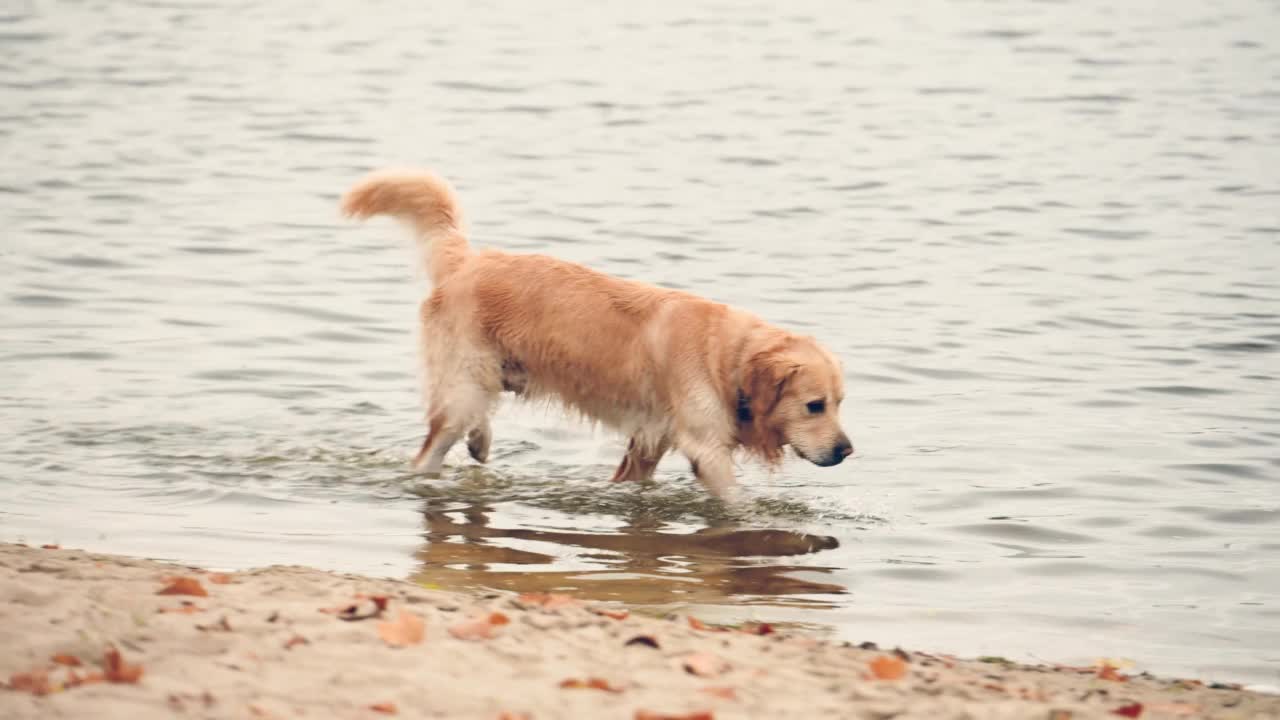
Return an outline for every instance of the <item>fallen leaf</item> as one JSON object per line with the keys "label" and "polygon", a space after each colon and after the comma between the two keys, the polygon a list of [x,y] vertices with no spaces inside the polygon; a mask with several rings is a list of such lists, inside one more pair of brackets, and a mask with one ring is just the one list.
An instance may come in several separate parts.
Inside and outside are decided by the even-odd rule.
{"label": "fallen leaf", "polygon": [[54,654],[51,659],[55,663],[61,665],[72,667],[78,667],[82,665],[82,663],[78,657],[68,654]]}
{"label": "fallen leaf", "polygon": [[398,713],[398,708],[394,703],[388,702],[382,702],[378,703],[375,703],[369,706],[369,709],[380,713],[393,715]]}
{"label": "fallen leaf", "polygon": [[634,720],[714,720],[713,714],[709,711],[698,711],[681,714],[659,713],[641,709],[636,711],[634,715]]}
{"label": "fallen leaf", "polygon": [[681,659],[682,665],[687,672],[702,677],[715,677],[726,671],[729,666],[725,660],[713,654],[704,652],[697,652],[685,656]]}
{"label": "fallen leaf", "polygon": [[774,628],[769,623],[749,623],[742,626],[741,631],[753,635],[769,635],[775,632]]}
{"label": "fallen leaf", "polygon": [[576,678],[567,679],[560,682],[558,687],[568,689],[595,689],[615,693],[621,693],[624,688],[611,685],[607,680],[596,677],[592,677],[585,680]]}
{"label": "fallen leaf", "polygon": [[466,640],[490,639],[496,636],[496,628],[510,622],[506,615],[495,612],[488,616],[461,621],[449,627],[449,634],[457,639]]}
{"label": "fallen leaf", "polygon": [[9,688],[16,691],[27,692],[37,695],[45,695],[54,691],[49,679],[48,671],[42,669],[24,673],[11,674],[8,684]]}
{"label": "fallen leaf", "polygon": [[211,583],[218,584],[229,584],[233,581],[231,575],[224,573],[211,573],[206,577]]}
{"label": "fallen leaf", "polygon": [[516,599],[521,604],[540,607],[549,610],[578,606],[582,604],[580,600],[568,595],[553,593],[530,592],[519,595]]}
{"label": "fallen leaf", "polygon": [[1112,714],[1135,718],[1140,717],[1143,711],[1143,705],[1137,702],[1122,706],[1112,711]]}
{"label": "fallen leaf", "polygon": [[702,692],[724,700],[736,701],[738,698],[734,688],[725,686],[710,686],[699,689]]}
{"label": "fallen leaf", "polygon": [[159,595],[187,595],[203,597],[207,597],[208,593],[197,579],[186,577],[172,578],[167,586],[156,593]]}
{"label": "fallen leaf", "polygon": [[423,620],[415,614],[402,610],[396,621],[380,622],[377,626],[378,635],[391,647],[405,647],[423,642],[425,625]]}
{"label": "fallen leaf", "polygon": [[1129,678],[1120,672],[1116,666],[1109,664],[1104,664],[1098,667],[1096,675],[1100,679],[1118,682],[1126,682]]}
{"label": "fallen leaf", "polygon": [[907,668],[906,664],[900,658],[892,656],[880,656],[871,661],[869,667],[874,677],[881,680],[896,680],[901,678],[906,674]]}
{"label": "fallen leaf", "polygon": [[302,644],[309,644],[309,640],[299,635],[295,634],[288,640],[284,643],[283,647],[287,650]]}
{"label": "fallen leaf", "polygon": [[144,671],[141,665],[130,665],[124,661],[119,651],[113,646],[105,650],[103,663],[104,669],[104,676],[107,681],[113,683],[137,683]]}
{"label": "fallen leaf", "polygon": [[708,631],[713,629],[693,616],[688,616],[687,619],[688,625],[693,629],[703,631]]}
{"label": "fallen leaf", "polygon": [[273,623],[277,622],[280,616],[278,611],[274,611],[267,617],[266,622]]}
{"label": "fallen leaf", "polygon": [[656,649],[659,649],[659,644],[653,637],[645,635],[638,635],[628,640],[623,646],[642,645]]}
{"label": "fallen leaf", "polygon": [[53,550],[60,549],[60,545],[56,544],[45,544],[41,546],[43,550],[44,549]]}

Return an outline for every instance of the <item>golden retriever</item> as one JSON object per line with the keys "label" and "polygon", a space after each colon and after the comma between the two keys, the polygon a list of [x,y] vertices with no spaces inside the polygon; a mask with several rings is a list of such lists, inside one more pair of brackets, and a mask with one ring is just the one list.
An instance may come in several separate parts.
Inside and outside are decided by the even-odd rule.
{"label": "golden retriever", "polygon": [[471,249],[453,189],[443,178],[426,171],[385,171],[371,174],[348,192],[342,206],[346,215],[361,218],[387,214],[408,222],[416,232],[432,289],[420,308],[428,431],[414,464],[429,474],[439,474],[446,452],[465,435],[470,456],[482,463],[487,459],[491,438],[489,416],[503,390],[534,400],[553,400],[630,438],[626,453],[612,480],[649,480],[661,458],[674,447],[686,455],[698,480],[716,497],[729,497],[734,487],[734,450],[743,448],[772,466],[780,461],[785,445],[817,466],[838,465],[854,450],[838,419],[844,395],[840,362],[813,339],[772,326],[752,314],[690,294],[617,278],[547,256]]}

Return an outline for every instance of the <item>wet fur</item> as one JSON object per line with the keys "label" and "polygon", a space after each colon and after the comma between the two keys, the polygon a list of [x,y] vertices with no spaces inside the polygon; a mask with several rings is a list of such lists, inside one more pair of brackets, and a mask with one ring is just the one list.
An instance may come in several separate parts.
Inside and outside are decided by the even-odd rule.
{"label": "wet fur", "polygon": [[[699,479],[715,494],[725,497],[733,487],[733,450],[744,448],[768,464],[778,463],[787,444],[815,464],[836,464],[853,451],[837,420],[844,389],[838,360],[813,339],[777,328],[746,312],[687,293],[616,278],[548,256],[471,249],[454,192],[442,178],[424,171],[381,172],[360,181],[343,199],[344,213],[359,218],[388,214],[408,222],[415,230],[433,289],[419,308],[429,430],[415,463],[430,473],[439,473],[446,451],[465,435],[471,456],[485,462],[491,441],[489,416],[501,392],[512,392],[528,400],[556,402],[629,437],[628,450],[613,477],[614,481],[650,479],[660,458],[674,446],[689,458]],[[821,397],[830,408],[819,416],[805,410],[806,402]]]}

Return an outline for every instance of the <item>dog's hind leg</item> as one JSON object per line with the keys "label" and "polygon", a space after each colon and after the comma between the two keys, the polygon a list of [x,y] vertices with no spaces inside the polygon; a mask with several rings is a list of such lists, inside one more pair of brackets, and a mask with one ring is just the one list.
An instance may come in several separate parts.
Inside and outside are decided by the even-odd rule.
{"label": "dog's hind leg", "polygon": [[468,432],[466,446],[471,457],[481,464],[487,462],[492,436],[492,430],[488,419],[486,418],[477,426]]}
{"label": "dog's hind leg", "polygon": [[[496,399],[496,392],[487,391],[479,385],[463,380],[451,386],[443,398],[439,397],[432,402],[428,433],[412,465],[429,475],[439,475],[445,456],[453,445],[472,427],[472,434],[483,428],[484,454],[487,455],[488,443],[488,409]],[[473,457],[477,457],[477,449],[469,438],[468,447]]]}
{"label": "dog's hind leg", "polygon": [[440,411],[432,414],[427,434],[419,451],[412,462],[413,467],[422,471],[428,475],[434,476],[440,473],[445,455],[461,436],[462,432],[445,412]]}
{"label": "dog's hind leg", "polygon": [[630,440],[626,454],[612,477],[611,482],[640,481],[646,481],[651,479],[659,462],[669,449],[669,442],[664,438],[654,447],[643,443],[634,435]]}

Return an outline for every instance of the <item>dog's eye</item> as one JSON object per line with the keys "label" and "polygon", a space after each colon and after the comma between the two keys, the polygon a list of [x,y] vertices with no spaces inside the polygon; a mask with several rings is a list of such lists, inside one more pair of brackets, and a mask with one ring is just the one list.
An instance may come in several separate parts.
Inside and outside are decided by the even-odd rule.
{"label": "dog's eye", "polygon": [[826,404],[824,400],[816,400],[807,403],[806,406],[810,414],[822,414],[825,410]]}

